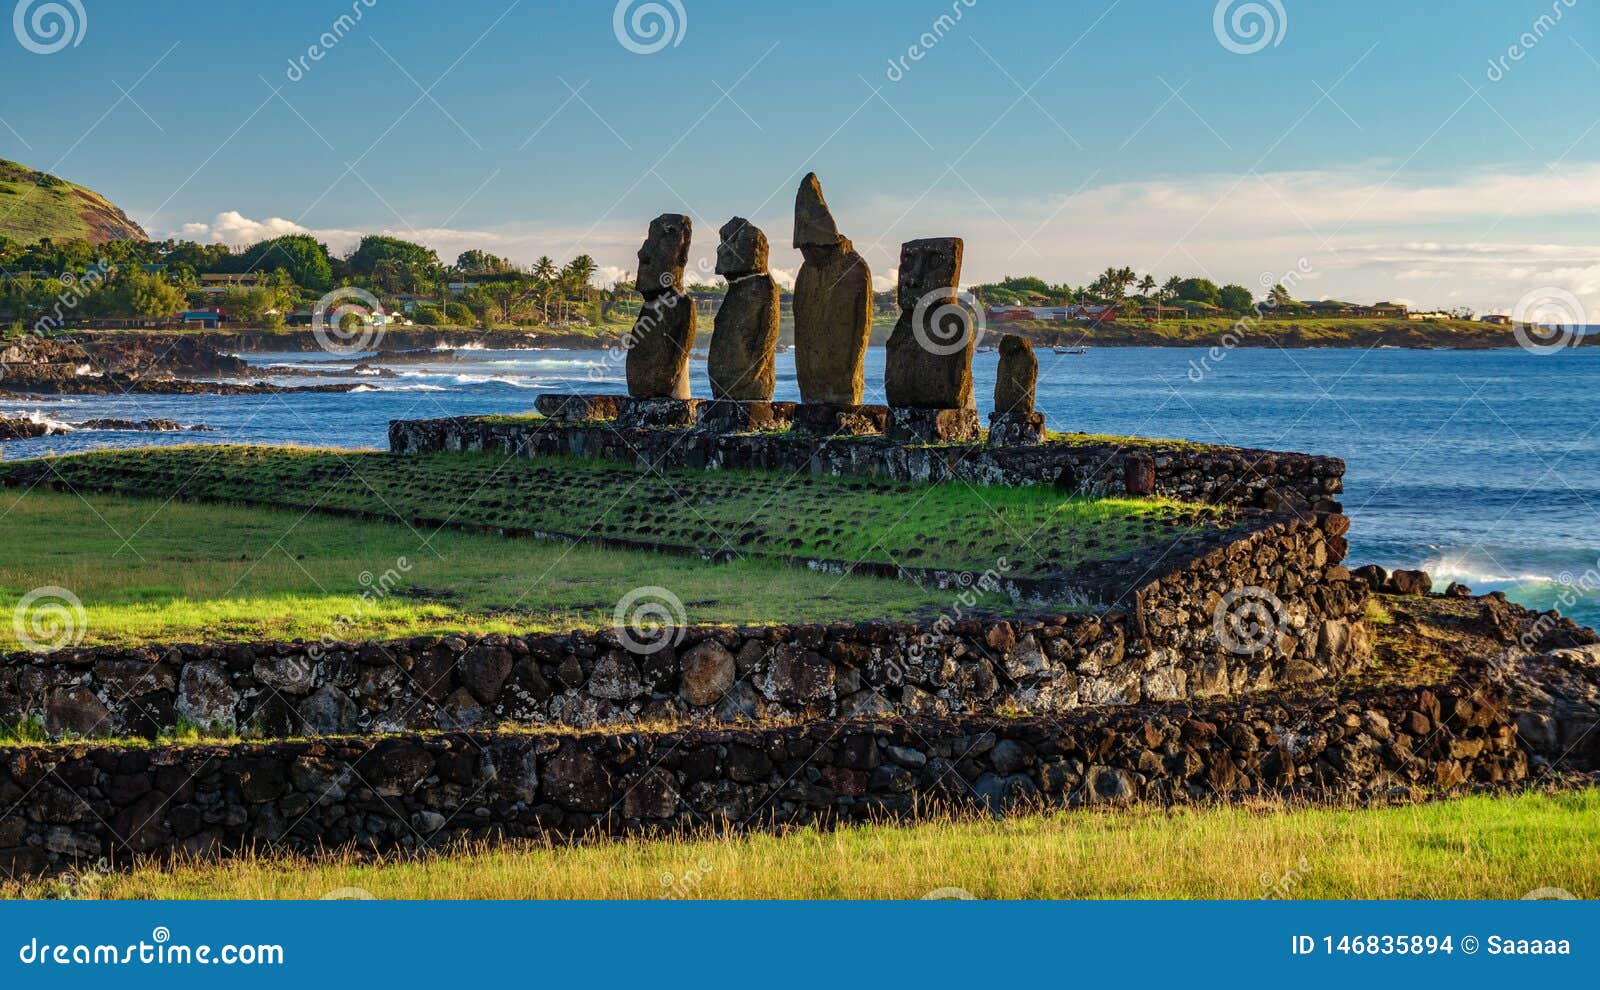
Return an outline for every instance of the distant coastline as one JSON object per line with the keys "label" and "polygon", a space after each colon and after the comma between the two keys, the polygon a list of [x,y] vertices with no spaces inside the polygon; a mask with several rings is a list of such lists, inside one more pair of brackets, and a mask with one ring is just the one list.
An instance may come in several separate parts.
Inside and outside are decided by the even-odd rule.
{"label": "distant coastline", "polygon": [[[1486,350],[1521,347],[1512,327],[1458,320],[1421,322],[1365,319],[1281,320],[1253,323],[1222,319],[1192,321],[1124,322],[1097,324],[1025,322],[987,325],[980,346],[994,346],[1002,334],[1018,334],[1039,348],[1113,347],[1274,348],[1374,348]],[[470,328],[398,327],[386,330],[379,345],[382,351],[477,348],[497,350],[533,349],[604,350],[622,346],[623,335],[609,327],[600,331],[483,330]],[[156,340],[180,336],[225,353],[314,352],[323,349],[310,329],[292,328],[274,331],[261,329],[181,330],[68,330],[62,335],[78,342]],[[874,326],[873,344],[882,344],[890,326]],[[708,341],[712,330],[709,317],[702,317],[700,337]],[[785,327],[784,342],[792,345],[792,331]],[[1573,345],[1590,342],[1580,335]]]}

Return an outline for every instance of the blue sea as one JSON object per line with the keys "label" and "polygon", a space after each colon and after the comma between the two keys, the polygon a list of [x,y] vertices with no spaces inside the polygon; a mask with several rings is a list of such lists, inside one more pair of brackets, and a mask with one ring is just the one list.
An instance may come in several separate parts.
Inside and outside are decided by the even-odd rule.
{"label": "blue sea", "polygon": [[[1539,355],[1519,350],[1469,351],[1240,349],[1224,353],[1180,348],[1094,349],[1080,356],[1041,351],[1040,405],[1055,430],[1166,437],[1333,455],[1347,460],[1345,505],[1352,518],[1352,562],[1426,568],[1441,582],[1459,580],[1479,591],[1498,589],[1532,608],[1556,607],[1590,625],[1600,620],[1600,346]],[[384,447],[389,419],[530,411],[539,391],[621,392],[624,388],[621,362],[604,351],[457,351],[458,359],[398,367],[398,378],[278,379],[284,384],[345,380],[364,383],[352,394],[227,397],[205,396],[68,397],[58,401],[0,402],[0,415],[34,414],[57,421],[164,418],[213,426],[216,434],[156,434],[85,432],[0,445],[7,460],[109,446],[198,442],[288,443],[359,448]],[[301,354],[251,354],[251,362],[349,369],[353,360]],[[791,353],[779,357],[779,398],[798,398]],[[997,356],[980,353],[975,362],[981,397],[991,392]],[[868,382],[882,382],[883,350],[872,350]],[[708,395],[703,360],[694,365],[695,395]]]}

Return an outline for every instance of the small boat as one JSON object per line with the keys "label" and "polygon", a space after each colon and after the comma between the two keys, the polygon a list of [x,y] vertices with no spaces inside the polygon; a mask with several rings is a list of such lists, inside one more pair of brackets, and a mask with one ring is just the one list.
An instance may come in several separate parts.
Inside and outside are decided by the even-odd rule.
{"label": "small boat", "polygon": [[976,352],[981,354],[998,353],[998,348],[990,346],[984,346],[977,348]]}
{"label": "small boat", "polygon": [[1057,355],[1085,355],[1088,353],[1087,349],[1082,347],[1076,348],[1069,348],[1057,347],[1053,349],[1053,353]]}

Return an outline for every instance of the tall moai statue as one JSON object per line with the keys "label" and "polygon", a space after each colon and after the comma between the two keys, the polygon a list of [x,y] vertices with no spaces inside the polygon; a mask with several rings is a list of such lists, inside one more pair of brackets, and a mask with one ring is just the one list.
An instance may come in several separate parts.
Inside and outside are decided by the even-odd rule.
{"label": "tall moai statue", "polygon": [[769,244],[765,234],[744,218],[735,218],[721,228],[716,271],[728,280],[727,294],[715,318],[715,328],[710,347],[708,367],[711,391],[715,399],[748,402],[771,402],[776,384],[774,357],[780,330],[780,290],[768,271]]}
{"label": "tall moai statue", "polygon": [[995,389],[995,408],[990,417],[989,442],[991,446],[1022,446],[1042,443],[1046,437],[1044,416],[1035,410],[1038,362],[1031,345],[1024,337],[1008,333],[1001,339]]}
{"label": "tall moai statue", "polygon": [[803,403],[860,406],[865,386],[864,363],[874,311],[871,270],[847,238],[842,236],[824,198],[817,176],[813,172],[803,179],[796,197],[794,245],[805,256],[794,292],[796,370]]}
{"label": "tall moai statue", "polygon": [[688,363],[697,328],[696,308],[683,283],[693,228],[689,216],[665,214],[653,220],[640,252],[637,289],[646,301],[632,332],[626,362],[626,376],[631,399],[689,399]]}
{"label": "tall moai statue", "polygon": [[965,244],[958,238],[932,238],[907,242],[902,248],[898,298],[901,314],[886,346],[885,391],[890,408],[890,434],[893,438],[916,443],[963,442],[979,439],[981,430],[973,392],[971,363],[976,344],[977,315],[964,305],[958,290]]}

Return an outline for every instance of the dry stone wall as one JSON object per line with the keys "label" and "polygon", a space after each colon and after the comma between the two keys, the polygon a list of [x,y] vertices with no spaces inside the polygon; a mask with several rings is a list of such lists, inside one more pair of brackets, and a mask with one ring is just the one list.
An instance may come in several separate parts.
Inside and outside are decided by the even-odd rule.
{"label": "dry stone wall", "polygon": [[567,735],[467,733],[168,748],[66,746],[0,749],[0,804],[20,811],[0,820],[0,871],[15,875],[66,869],[79,860],[213,853],[255,846],[318,852],[340,847],[410,851],[468,841],[661,831],[686,827],[826,823],[923,814],[930,806],[1111,805],[1135,801],[1209,801],[1265,793],[1362,798],[1421,788],[1514,782],[1529,776],[1529,761],[1497,681],[1477,670],[1444,687],[1384,691],[1331,700],[1087,709],[1042,719],[983,718],[837,723],[761,729]]}

